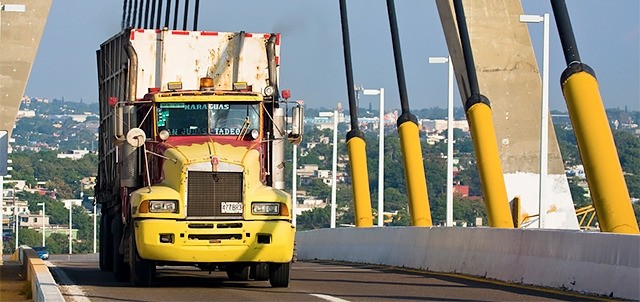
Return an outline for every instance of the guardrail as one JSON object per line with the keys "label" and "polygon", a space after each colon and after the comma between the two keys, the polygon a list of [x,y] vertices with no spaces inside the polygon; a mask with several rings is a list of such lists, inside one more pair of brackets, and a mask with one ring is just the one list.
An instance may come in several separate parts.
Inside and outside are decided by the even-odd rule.
{"label": "guardrail", "polygon": [[27,275],[27,280],[31,282],[32,299],[36,302],[42,301],[53,302],[64,302],[65,300],[47,266],[39,257],[36,251],[27,246],[20,246],[17,253],[22,266],[22,271]]}
{"label": "guardrail", "polygon": [[606,233],[554,230],[438,227],[431,228],[409,227],[384,227],[380,228],[340,228],[298,232],[296,236],[297,258],[303,260],[331,260],[407,267],[436,272],[456,273],[520,284],[541,286],[592,294],[635,300],[640,296],[640,236]]}

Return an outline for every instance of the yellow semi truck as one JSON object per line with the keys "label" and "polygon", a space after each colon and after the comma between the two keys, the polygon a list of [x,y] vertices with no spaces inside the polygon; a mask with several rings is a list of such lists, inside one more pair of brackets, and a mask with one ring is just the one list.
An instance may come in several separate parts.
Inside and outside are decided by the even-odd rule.
{"label": "yellow semi truck", "polygon": [[292,224],[292,208],[290,195],[284,191],[284,145],[287,140],[298,144],[302,136],[303,110],[300,105],[291,106],[291,125],[286,124],[287,90],[280,93],[278,85],[280,45],[280,34],[262,33],[126,29],[103,43],[97,53],[100,113],[98,182],[95,190],[97,202],[101,205],[100,234],[100,269],[112,272],[120,282],[128,280],[135,286],[147,286],[152,283],[158,266],[196,266],[204,270],[223,270],[233,280],[268,280],[273,287],[288,287],[290,268],[293,257],[295,228]]}

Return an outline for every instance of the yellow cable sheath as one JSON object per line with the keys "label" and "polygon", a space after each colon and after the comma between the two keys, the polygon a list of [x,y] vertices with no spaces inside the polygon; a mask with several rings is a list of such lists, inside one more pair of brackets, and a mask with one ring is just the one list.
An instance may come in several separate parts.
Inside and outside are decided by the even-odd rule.
{"label": "yellow cable sheath", "polygon": [[409,208],[412,222],[412,226],[432,226],[432,220],[431,216],[428,196],[426,179],[423,162],[422,152],[420,142],[418,125],[410,121],[407,121],[398,126],[400,142],[404,159],[405,175],[409,200]]}
{"label": "yellow cable sheath", "polygon": [[636,220],[625,181],[612,134],[601,98],[596,78],[585,71],[579,71],[568,76],[562,84],[562,88],[570,115],[593,202],[600,226],[601,231],[606,232],[632,234],[640,234],[638,224]]}
{"label": "yellow cable sheath", "polygon": [[373,217],[372,213],[370,191],[369,186],[366,151],[366,142],[361,138],[356,136],[348,139],[347,144],[351,171],[353,196],[354,196],[356,227],[373,227]]}
{"label": "yellow cable sheath", "polygon": [[487,105],[483,103],[476,103],[467,110],[467,116],[475,151],[478,169],[483,190],[484,200],[490,226],[501,228],[513,228],[513,221],[509,204],[497,146],[497,141],[493,124],[491,108]]}

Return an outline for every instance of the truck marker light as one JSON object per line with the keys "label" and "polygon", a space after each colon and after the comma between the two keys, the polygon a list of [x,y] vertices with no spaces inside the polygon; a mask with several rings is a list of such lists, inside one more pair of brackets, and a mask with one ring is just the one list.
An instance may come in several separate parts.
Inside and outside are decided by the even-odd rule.
{"label": "truck marker light", "polygon": [[168,82],[167,85],[167,89],[169,90],[173,90],[173,91],[177,90],[181,90],[182,88],[182,82]]}
{"label": "truck marker light", "polygon": [[249,86],[248,86],[247,82],[234,82],[233,85],[233,90],[240,91],[245,91],[247,90]]}
{"label": "truck marker light", "polygon": [[117,97],[113,96],[111,97],[109,97],[108,102],[109,106],[114,107],[118,102]]}
{"label": "truck marker light", "polygon": [[203,77],[205,78],[200,78],[200,90],[203,90],[213,88],[214,84],[213,78],[207,77]]}

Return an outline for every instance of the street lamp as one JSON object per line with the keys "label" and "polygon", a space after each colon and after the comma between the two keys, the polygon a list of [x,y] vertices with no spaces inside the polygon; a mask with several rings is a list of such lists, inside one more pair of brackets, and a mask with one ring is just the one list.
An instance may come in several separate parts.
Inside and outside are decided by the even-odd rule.
{"label": "street lamp", "polygon": [[453,67],[451,58],[450,57],[429,57],[429,63],[436,64],[441,64],[448,63],[448,115],[447,126],[448,130],[447,151],[447,188],[446,219],[446,226],[453,226],[453,141],[454,143],[453,127],[452,123],[454,118],[453,113],[454,110],[453,105]]}
{"label": "street lamp", "polygon": [[96,247],[97,231],[96,227],[97,215],[96,211],[97,205],[95,200],[94,198],[93,207],[93,253],[95,254],[97,250]]}
{"label": "street lamp", "polygon": [[14,214],[15,219],[14,217],[15,233],[14,231],[15,237],[15,250],[17,250],[19,245],[18,243],[19,239],[19,213],[16,198],[16,194],[15,190],[16,188],[14,185],[13,190],[12,198],[13,196]]}
{"label": "street lamp", "polygon": [[542,87],[541,123],[540,140],[540,163],[539,186],[539,208],[538,227],[543,228],[544,212],[543,202],[546,196],[545,184],[548,167],[548,122],[549,106],[548,104],[549,94],[549,15],[550,14],[546,13],[542,16],[538,15],[520,15],[520,22],[527,23],[538,23],[542,22],[544,30],[543,35],[543,64]]}
{"label": "street lamp", "polygon": [[296,215],[297,207],[297,178],[298,180],[297,173],[297,155],[298,151],[297,148],[297,144],[293,144],[293,155],[292,182],[292,210],[293,214],[292,221],[293,226],[297,226],[297,213]]}
{"label": "street lamp", "polygon": [[45,203],[43,202],[39,203],[37,203],[37,205],[42,206],[42,246],[45,247]]}
{"label": "street lamp", "polygon": [[336,108],[333,113],[333,131],[332,168],[332,184],[331,207],[330,228],[336,228],[336,213],[337,209],[336,200],[337,167],[337,146],[338,142],[337,139],[338,117],[338,109]]}
{"label": "street lamp", "polygon": [[73,204],[70,200],[69,205],[69,236],[68,249],[70,256],[72,253],[72,210]]}
{"label": "street lamp", "polygon": [[384,190],[384,87],[379,89],[362,89],[363,95],[379,95],[379,154],[378,177],[378,226],[383,226],[384,217],[383,213],[384,209],[384,200],[383,196]]}

